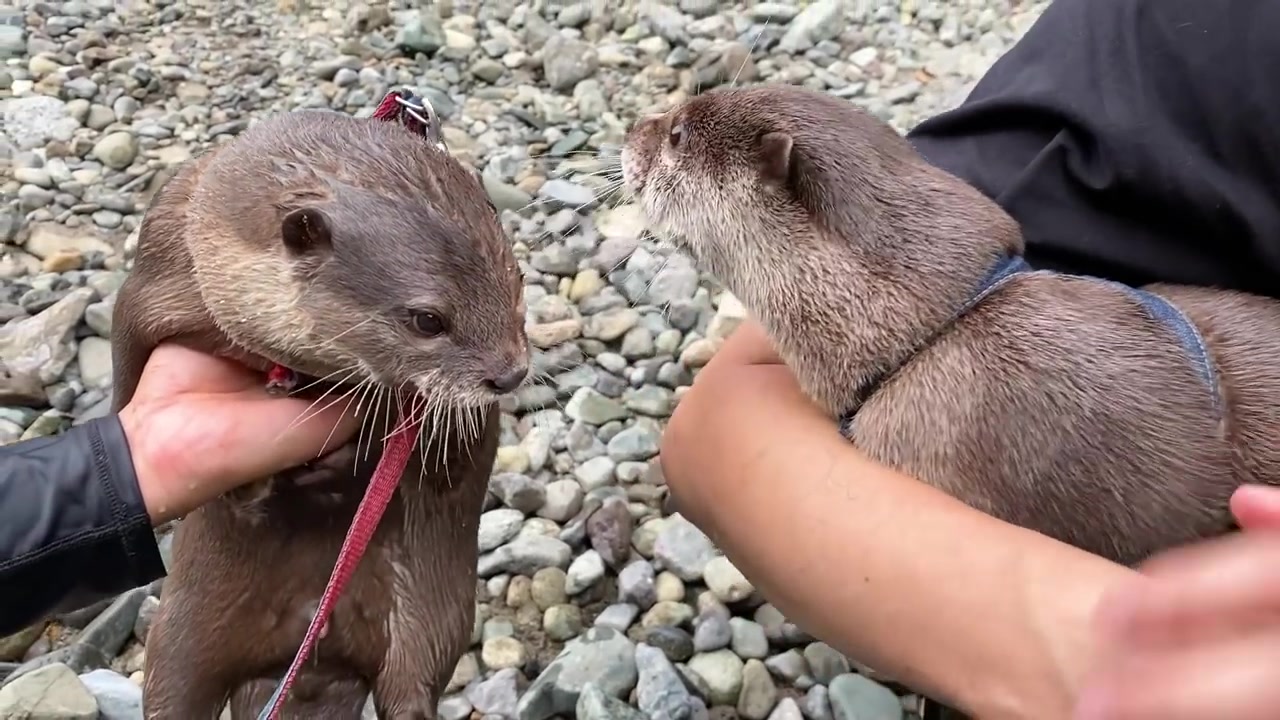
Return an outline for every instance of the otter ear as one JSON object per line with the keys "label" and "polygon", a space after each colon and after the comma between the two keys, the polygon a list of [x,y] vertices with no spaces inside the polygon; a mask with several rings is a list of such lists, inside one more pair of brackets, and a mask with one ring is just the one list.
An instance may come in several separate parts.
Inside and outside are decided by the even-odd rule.
{"label": "otter ear", "polygon": [[781,132],[770,132],[762,135],[759,140],[758,155],[761,174],[767,181],[781,185],[786,183],[790,177],[792,165],[793,139],[789,134]]}
{"label": "otter ear", "polygon": [[283,219],[281,225],[281,233],[284,246],[293,253],[304,254],[331,246],[331,233],[328,221],[322,211],[313,207],[304,207],[289,212]]}

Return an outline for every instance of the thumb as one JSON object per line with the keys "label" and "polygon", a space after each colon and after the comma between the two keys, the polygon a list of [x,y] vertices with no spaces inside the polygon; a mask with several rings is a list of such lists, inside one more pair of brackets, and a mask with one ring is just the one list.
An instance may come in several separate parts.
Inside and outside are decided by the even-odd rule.
{"label": "thumb", "polygon": [[1263,485],[1243,485],[1233,494],[1230,502],[1233,515],[1244,530],[1280,530],[1280,488]]}
{"label": "thumb", "polygon": [[246,440],[240,447],[262,447],[262,455],[255,458],[253,471],[269,474],[310,461],[341,446],[354,436],[362,422],[355,409],[355,403],[348,400],[327,400],[318,405],[304,399],[285,397],[266,397],[253,403],[248,414],[253,419],[241,424],[240,432],[245,434]]}

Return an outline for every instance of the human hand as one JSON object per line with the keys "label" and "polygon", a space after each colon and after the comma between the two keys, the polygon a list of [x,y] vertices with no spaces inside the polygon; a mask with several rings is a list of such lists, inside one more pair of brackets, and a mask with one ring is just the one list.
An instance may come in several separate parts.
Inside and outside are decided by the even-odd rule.
{"label": "human hand", "polygon": [[[118,414],[129,444],[142,497],[155,525],[182,515],[229,490],[315,458],[345,443],[359,427],[359,421],[346,402],[322,402],[309,411],[312,401],[268,395],[263,376],[226,359],[217,358],[172,344],[155,348],[143,372],[133,398]],[[305,411],[308,419],[298,421]]]}
{"label": "human hand", "polygon": [[1271,720],[1280,708],[1280,531],[1280,487],[1242,487],[1232,498],[1232,510],[1245,532],[1167,552],[1143,565],[1141,577],[1113,592],[1100,603],[1098,615],[1100,660],[1083,687],[1075,717],[1080,720]]}
{"label": "human hand", "polygon": [[727,365],[784,365],[762,325],[754,318],[746,318],[736,327],[724,341],[703,372]]}

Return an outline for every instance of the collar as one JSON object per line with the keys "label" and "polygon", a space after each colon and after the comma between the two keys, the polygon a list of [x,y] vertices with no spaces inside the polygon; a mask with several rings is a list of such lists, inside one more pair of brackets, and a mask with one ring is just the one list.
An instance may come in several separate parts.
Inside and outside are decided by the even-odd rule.
{"label": "collar", "polygon": [[[1219,416],[1224,412],[1216,368],[1198,329],[1180,309],[1160,295],[1114,281],[1095,277],[1080,276],[1094,282],[1109,284],[1127,293],[1144,308],[1152,319],[1166,326],[1175,336],[1195,370],[1211,393],[1213,405]],[[856,396],[854,408],[840,417],[841,432],[849,437],[853,419],[860,407],[920,351],[948,329],[960,318],[994,292],[1019,275],[1032,273],[1041,274],[1053,271],[1033,269],[1020,254],[1006,256],[997,262],[975,288],[968,300],[943,324],[898,365],[886,369],[872,376]]]}

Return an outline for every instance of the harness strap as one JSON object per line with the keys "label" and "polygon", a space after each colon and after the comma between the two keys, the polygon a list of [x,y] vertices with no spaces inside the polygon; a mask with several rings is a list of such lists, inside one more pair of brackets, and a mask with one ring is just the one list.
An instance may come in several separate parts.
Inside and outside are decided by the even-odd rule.
{"label": "harness strap", "polygon": [[[1177,338],[1186,356],[1210,393],[1215,411],[1220,415],[1224,412],[1216,369],[1200,332],[1183,311],[1162,296],[1115,281],[1089,276],[1078,276],[1122,290],[1142,305],[1152,319],[1164,324]],[[1010,255],[995,265],[969,298],[935,337],[991,294],[1019,275],[1032,274],[1046,274],[1052,271],[1033,269],[1021,255]],[[900,369],[901,365],[881,374],[868,383],[859,398],[859,406]],[[840,417],[840,431],[847,435],[856,414],[856,409]]]}
{"label": "harness strap", "polygon": [[[415,421],[402,409],[400,422],[384,443],[382,454],[345,537],[336,562],[302,642],[285,674],[259,715],[257,720],[276,720],[299,672],[320,639],[327,631],[327,623],[342,591],[353,575],[396,489],[415,446],[420,430],[420,423]],[[388,93],[381,102],[373,117],[383,121],[399,121],[412,132],[441,145],[439,119],[428,103],[404,90]],[[296,382],[296,375],[289,369],[276,365],[268,374],[268,387],[289,390]]]}

